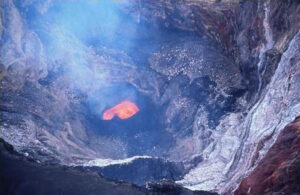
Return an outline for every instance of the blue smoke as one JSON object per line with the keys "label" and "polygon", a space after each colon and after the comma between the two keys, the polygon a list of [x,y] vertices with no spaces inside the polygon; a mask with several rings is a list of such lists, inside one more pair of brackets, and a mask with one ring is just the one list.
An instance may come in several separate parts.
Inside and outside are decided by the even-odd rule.
{"label": "blue smoke", "polygon": [[76,1],[70,0],[56,1],[58,0],[44,1],[36,0],[38,1],[15,1],[16,6],[21,14],[25,22],[27,28],[37,34],[43,45],[48,61],[57,62],[64,65],[64,69],[73,86],[77,85],[78,88],[83,88],[96,83],[103,83],[106,75],[94,72],[91,66],[95,66],[98,56],[97,51],[92,48],[98,46],[121,50],[128,51],[134,42],[128,38],[124,40],[117,34],[122,30],[129,31],[131,36],[134,37],[134,32],[136,27],[129,18],[121,13],[118,7],[121,3],[117,1],[107,0],[80,0]]}
{"label": "blue smoke", "polygon": [[79,0],[75,1],[69,0],[52,0],[50,1],[32,1],[28,2],[16,1],[16,4],[25,17],[29,27],[37,32],[41,35],[46,34],[54,28],[57,28],[69,34],[71,34],[84,43],[105,40],[103,39],[112,40],[119,25],[121,20],[118,8],[116,7],[118,2],[110,0]]}
{"label": "blue smoke", "polygon": [[[64,75],[64,81],[68,81],[70,86],[78,89],[88,94],[96,94],[99,89],[111,84],[110,78],[128,76],[127,69],[122,70],[123,56],[119,55],[115,51],[115,56],[108,54],[108,58],[117,58],[112,60],[115,64],[105,59],[101,61],[103,53],[106,52],[105,48],[125,53],[125,56],[131,56],[124,62],[136,66],[143,66],[143,63],[137,63],[133,60],[142,58],[147,53],[151,53],[155,50],[160,39],[160,31],[144,21],[137,21],[122,11],[122,6],[134,5],[136,2],[132,1],[96,0],[48,0],[16,1],[4,0],[1,3],[1,7],[4,12],[10,9],[9,7],[15,8],[19,15],[23,25],[21,30],[14,26],[13,30],[4,32],[1,38],[1,45],[5,44],[6,40],[2,37],[12,37],[16,28],[22,38],[20,46],[21,49],[26,41],[26,44],[36,48],[40,47],[46,62],[48,70],[57,69],[57,66],[62,66],[62,70]],[[2,15],[2,25],[7,26],[4,21],[14,24],[13,22],[17,16],[11,12]],[[41,58],[42,54],[29,49],[27,53],[24,52],[25,57],[30,54],[34,58]],[[33,42],[26,37],[28,32],[32,32],[37,36],[39,41]],[[107,71],[97,70],[100,66],[109,68],[118,66],[117,71]],[[6,57],[7,49],[3,49],[0,55]],[[123,88],[117,91],[130,91],[125,84]],[[130,96],[129,99],[136,98],[129,92]],[[30,66],[40,66],[37,62]],[[89,97],[90,100],[97,97]]]}
{"label": "blue smoke", "polygon": [[[126,51],[131,50],[134,46],[135,48],[137,33],[141,34],[146,33],[149,29],[146,24],[137,22],[127,15],[120,11],[120,7],[130,3],[134,6],[135,2],[131,2],[108,0],[58,0],[50,0],[48,4],[43,1],[34,1],[29,4],[17,2],[19,9],[23,11],[28,27],[36,32],[45,44],[48,49],[53,49],[53,44],[69,44],[67,40],[62,40],[61,34],[69,38],[76,39],[86,46],[95,46],[100,45],[115,49]],[[22,8],[26,5],[26,9]]]}
{"label": "blue smoke", "polygon": [[95,43],[100,42],[104,40],[108,41],[112,41],[114,39],[116,31],[120,23],[120,16],[119,12],[116,7],[116,2],[109,0],[90,1],[82,0],[77,1],[53,1],[50,3],[54,4],[45,12],[46,13],[39,15],[43,17],[34,17],[31,21],[33,26],[37,26],[38,27],[43,26],[44,29],[51,28],[57,28],[69,34],[74,36],[84,43]]}

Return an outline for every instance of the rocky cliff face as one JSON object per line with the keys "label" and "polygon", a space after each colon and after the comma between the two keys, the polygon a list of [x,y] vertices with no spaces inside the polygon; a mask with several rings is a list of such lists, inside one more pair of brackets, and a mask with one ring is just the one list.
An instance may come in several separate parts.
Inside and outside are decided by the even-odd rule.
{"label": "rocky cliff face", "polygon": [[[221,193],[232,193],[242,180],[246,176],[259,164],[275,141],[280,131],[300,113],[300,14],[300,4],[296,1],[182,1],[160,0],[156,1],[88,2],[73,3],[49,1],[45,2],[38,1],[24,2],[3,0],[1,5],[1,138],[15,147],[17,151],[44,163],[55,163],[67,165],[82,165],[96,159],[123,159],[135,156],[146,155],[183,164],[176,182],[191,189],[215,191]],[[104,110],[125,99],[135,102],[140,108],[140,112],[128,120],[102,121],[101,116]]]}
{"label": "rocky cliff face", "polygon": [[295,194],[299,193],[300,189],[299,190],[300,158],[299,152],[300,146],[299,134],[300,126],[299,116],[295,121],[286,126],[280,133],[277,139],[273,145],[256,168],[252,171],[250,175],[244,179],[242,181],[239,187],[235,192],[235,194],[271,194],[275,193],[286,194]]}
{"label": "rocky cliff face", "polygon": [[[246,113],[238,113],[230,114],[223,118],[222,124],[216,128],[221,132],[216,138],[219,142],[206,149],[207,160],[200,163],[198,167],[186,175],[186,179],[182,183],[194,183],[190,187],[211,189],[220,188],[222,193],[232,189],[240,179],[246,173],[259,162],[262,157],[274,141],[280,131],[285,125],[299,114],[299,92],[298,87],[293,90],[288,86],[298,86],[298,68],[291,63],[291,59],[298,58],[299,42],[299,24],[295,24],[291,25],[292,21],[288,19],[284,23],[286,27],[285,33],[279,32],[280,27],[276,21],[279,14],[275,10],[281,10],[281,6],[289,7],[291,13],[295,13],[294,16],[298,17],[299,6],[297,2],[290,2],[286,4],[270,2],[259,3],[255,2],[246,2],[239,5],[239,18],[249,18],[248,22],[244,21],[239,21],[238,26],[241,30],[236,33],[237,59],[241,67],[245,72],[247,80],[250,85],[249,91],[255,90],[257,92],[252,95],[253,104],[248,100],[249,109],[245,109]],[[253,13],[263,13],[259,21],[259,14]],[[254,33],[253,37],[248,33]],[[205,175],[202,179],[199,175]],[[261,29],[263,33],[259,33]],[[288,39],[291,41],[283,41]]]}

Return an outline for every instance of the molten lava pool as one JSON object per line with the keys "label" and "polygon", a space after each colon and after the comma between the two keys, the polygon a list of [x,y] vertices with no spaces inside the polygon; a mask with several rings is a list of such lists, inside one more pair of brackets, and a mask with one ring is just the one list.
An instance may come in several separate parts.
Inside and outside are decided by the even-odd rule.
{"label": "molten lava pool", "polygon": [[102,116],[103,120],[110,120],[114,118],[116,114],[121,120],[127,119],[131,117],[136,114],[139,110],[139,109],[136,104],[127,100],[124,101],[118,104],[111,108],[104,111]]}

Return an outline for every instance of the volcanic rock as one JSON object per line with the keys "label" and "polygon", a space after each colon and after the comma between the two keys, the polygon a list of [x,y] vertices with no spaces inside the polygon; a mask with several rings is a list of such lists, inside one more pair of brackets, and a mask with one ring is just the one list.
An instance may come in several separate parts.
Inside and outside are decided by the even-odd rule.
{"label": "volcanic rock", "polygon": [[280,133],[277,139],[270,149],[264,157],[256,168],[252,171],[250,175],[243,179],[239,187],[235,192],[235,194],[279,194],[296,194],[300,193],[300,149],[300,116],[295,121],[287,125]]}

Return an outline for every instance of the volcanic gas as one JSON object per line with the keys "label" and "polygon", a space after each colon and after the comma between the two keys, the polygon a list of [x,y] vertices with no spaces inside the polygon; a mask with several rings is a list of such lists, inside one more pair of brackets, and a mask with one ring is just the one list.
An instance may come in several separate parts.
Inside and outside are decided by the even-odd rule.
{"label": "volcanic gas", "polygon": [[136,114],[139,110],[139,109],[136,104],[127,100],[125,100],[111,108],[104,111],[102,116],[103,120],[110,120],[114,118],[116,114],[121,120],[127,119],[131,117]]}

